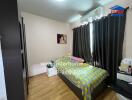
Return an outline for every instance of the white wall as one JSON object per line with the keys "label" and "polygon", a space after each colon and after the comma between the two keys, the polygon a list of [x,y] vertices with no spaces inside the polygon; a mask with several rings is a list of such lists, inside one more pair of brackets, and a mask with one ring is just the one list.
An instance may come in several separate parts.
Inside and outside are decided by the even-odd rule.
{"label": "white wall", "polygon": [[130,11],[129,9],[127,13],[126,26],[125,38],[124,43],[124,52],[123,55],[124,53],[124,58],[127,57],[128,58],[132,58],[132,9],[130,9]]}
{"label": "white wall", "polygon": [[1,46],[1,42],[0,44],[0,100],[7,100],[6,94],[5,81],[4,74],[3,63],[2,59]]}
{"label": "white wall", "polygon": [[[60,22],[46,18],[35,15],[25,12],[23,12],[22,15],[24,17],[24,21],[26,28],[26,32],[27,50],[28,57],[29,71],[29,75],[32,72],[33,68],[34,65],[38,64],[42,62],[48,62],[62,56],[66,55],[72,49],[71,46],[71,36],[72,30],[70,28],[69,24]],[[67,44],[57,44],[57,33],[63,34],[67,34]],[[37,67],[39,65],[35,66]]]}

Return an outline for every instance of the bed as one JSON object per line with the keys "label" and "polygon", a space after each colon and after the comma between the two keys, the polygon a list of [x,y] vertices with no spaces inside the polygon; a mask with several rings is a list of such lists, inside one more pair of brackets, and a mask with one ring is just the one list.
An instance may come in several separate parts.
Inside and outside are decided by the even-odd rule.
{"label": "bed", "polygon": [[105,80],[108,75],[107,71],[103,70],[103,69],[92,66],[85,63],[86,64],[79,63],[75,62],[70,59],[70,57],[64,57],[57,59],[55,62],[58,73],[58,75],[73,91],[80,99],[81,100],[90,100],[95,99],[96,96],[105,88],[106,88],[107,85],[105,84]]}

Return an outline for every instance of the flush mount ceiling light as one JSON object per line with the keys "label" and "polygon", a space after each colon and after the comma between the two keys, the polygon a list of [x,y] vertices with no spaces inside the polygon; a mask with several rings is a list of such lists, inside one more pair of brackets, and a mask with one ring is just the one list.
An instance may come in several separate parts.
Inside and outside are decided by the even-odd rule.
{"label": "flush mount ceiling light", "polygon": [[55,1],[61,2],[65,1],[63,0],[57,0]]}

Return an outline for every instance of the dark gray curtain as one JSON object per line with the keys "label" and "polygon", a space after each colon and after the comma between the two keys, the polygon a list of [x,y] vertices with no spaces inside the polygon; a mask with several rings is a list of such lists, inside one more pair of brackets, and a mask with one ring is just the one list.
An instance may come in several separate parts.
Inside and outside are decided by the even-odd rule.
{"label": "dark gray curtain", "polygon": [[110,76],[109,77],[109,83],[117,82],[116,81],[116,75],[118,67],[119,66],[122,59],[123,44],[124,38],[125,25],[126,19],[126,14],[123,15],[125,16],[113,16],[109,15],[106,17],[104,17],[101,19],[93,21],[93,35],[94,43],[93,56],[93,60],[95,65],[107,70],[108,70]]}
{"label": "dark gray curtain", "polygon": [[80,27],[73,29],[73,56],[79,57],[83,58],[86,62],[90,62],[91,58],[90,47],[90,28],[89,24],[85,25],[84,25]]}

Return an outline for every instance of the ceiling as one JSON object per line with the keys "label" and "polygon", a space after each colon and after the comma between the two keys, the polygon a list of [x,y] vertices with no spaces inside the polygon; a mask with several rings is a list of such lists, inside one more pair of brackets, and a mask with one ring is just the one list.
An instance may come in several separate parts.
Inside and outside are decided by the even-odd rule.
{"label": "ceiling", "polygon": [[[87,12],[92,11],[90,10],[94,9],[100,5],[99,2],[101,0],[65,0],[61,1],[57,0],[21,0],[19,5],[20,5],[22,10],[26,12],[27,12],[41,16],[42,16],[52,19],[64,22],[72,22],[78,19]],[[108,1],[106,0],[104,0],[106,1]],[[108,0],[109,1],[111,0]]]}

